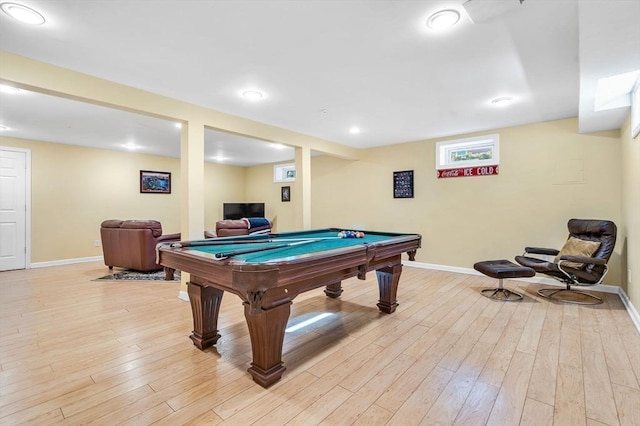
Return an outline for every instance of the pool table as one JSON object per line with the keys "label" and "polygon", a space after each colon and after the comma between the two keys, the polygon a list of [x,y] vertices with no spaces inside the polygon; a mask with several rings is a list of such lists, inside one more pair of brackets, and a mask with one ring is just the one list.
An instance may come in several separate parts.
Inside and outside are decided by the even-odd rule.
{"label": "pool table", "polygon": [[194,329],[190,338],[200,350],[214,345],[220,337],[217,326],[220,305],[224,291],[235,294],[242,300],[251,341],[253,360],[248,370],[258,384],[267,387],[278,381],[285,370],[282,360],[283,341],[292,301],[300,293],[324,286],[327,297],[338,298],[342,292],[341,280],[355,276],[363,280],[368,271],[376,270],[379,290],[378,308],[385,313],[393,313],[397,307],[396,294],[402,269],[401,255],[406,252],[411,260],[415,260],[415,254],[421,243],[421,235],[366,231],[363,238],[338,238],[339,229],[320,229],[297,232],[209,239],[162,245],[158,247],[159,263],[166,268],[189,273],[188,291],[193,317]]}

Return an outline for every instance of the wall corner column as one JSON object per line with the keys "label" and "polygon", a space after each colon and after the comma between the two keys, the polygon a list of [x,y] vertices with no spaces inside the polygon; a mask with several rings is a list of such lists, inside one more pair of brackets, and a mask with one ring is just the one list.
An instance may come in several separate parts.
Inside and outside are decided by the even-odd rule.
{"label": "wall corner column", "polygon": [[294,200],[296,204],[296,229],[301,230],[311,229],[311,149],[307,147],[295,147],[295,165],[296,175],[295,188],[296,188]]}
{"label": "wall corner column", "polygon": [[[204,214],[204,122],[196,120],[183,121],[181,132],[181,155],[180,159],[181,179],[180,189],[181,217],[181,240],[187,240],[200,239],[204,238],[204,229],[205,225]],[[181,276],[181,290],[186,292],[189,275],[184,273]]]}

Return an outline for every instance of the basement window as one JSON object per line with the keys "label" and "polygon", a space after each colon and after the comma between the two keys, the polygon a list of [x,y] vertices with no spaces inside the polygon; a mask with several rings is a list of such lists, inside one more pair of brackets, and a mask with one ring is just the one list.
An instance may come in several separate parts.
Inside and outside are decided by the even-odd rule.
{"label": "basement window", "polygon": [[295,181],[295,164],[291,163],[292,164],[283,164],[274,166],[274,182],[290,182]]}
{"label": "basement window", "polygon": [[446,141],[436,143],[436,170],[467,167],[471,167],[493,165],[499,165],[499,134],[493,134],[484,136]]}

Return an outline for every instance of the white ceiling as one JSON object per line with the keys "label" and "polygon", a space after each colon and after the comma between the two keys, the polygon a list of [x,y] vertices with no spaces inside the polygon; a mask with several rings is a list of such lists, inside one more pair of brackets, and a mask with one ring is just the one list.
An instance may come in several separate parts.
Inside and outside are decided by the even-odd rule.
{"label": "white ceiling", "polygon": [[[48,20],[42,27],[25,26],[0,13],[0,46],[2,50],[188,102],[355,147],[372,147],[578,116],[580,132],[618,129],[629,108],[595,112],[593,104],[597,79],[640,69],[640,0],[524,0],[471,0],[476,9],[499,10],[495,5],[511,3],[496,16],[472,22],[463,6],[464,0],[284,0],[154,0],[15,0],[40,11]],[[115,149],[132,141],[140,152],[179,157],[179,130],[166,121],[24,91],[19,94],[0,94],[0,123],[8,128],[2,135]],[[246,165],[292,160],[293,148],[276,149],[263,142],[209,130],[205,133],[206,159],[222,154],[227,164]],[[461,11],[461,23],[444,33],[435,33],[424,26],[428,15],[445,7]],[[241,89],[257,87],[267,95],[261,102],[249,102],[239,96]],[[508,108],[495,108],[489,101],[499,96],[510,96],[514,100]],[[355,124],[363,130],[359,135],[349,134],[348,129]]]}

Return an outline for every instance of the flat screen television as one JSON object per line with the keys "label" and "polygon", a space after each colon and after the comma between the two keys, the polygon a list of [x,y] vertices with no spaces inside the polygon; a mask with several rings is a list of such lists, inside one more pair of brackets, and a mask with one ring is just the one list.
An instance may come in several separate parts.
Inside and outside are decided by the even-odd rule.
{"label": "flat screen television", "polygon": [[223,203],[223,219],[238,219],[252,217],[265,217],[265,203]]}

